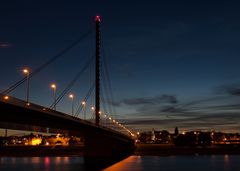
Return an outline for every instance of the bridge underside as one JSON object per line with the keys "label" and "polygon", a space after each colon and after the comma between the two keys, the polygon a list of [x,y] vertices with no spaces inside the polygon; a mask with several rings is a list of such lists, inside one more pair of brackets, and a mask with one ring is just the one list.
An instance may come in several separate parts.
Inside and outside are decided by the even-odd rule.
{"label": "bridge underside", "polygon": [[[48,109],[44,109],[38,106],[38,108],[29,106],[25,106],[17,105],[0,101],[0,114],[1,118],[0,123],[0,127],[3,128],[20,130],[35,131],[47,133],[63,133],[65,134],[84,137],[85,151],[84,153],[85,157],[86,163],[88,163],[92,170],[97,169],[100,167],[105,167],[106,163],[112,163],[131,153],[134,148],[134,141],[129,137],[125,135],[101,126],[97,126],[89,122],[71,116],[66,114]],[[94,161],[95,165],[90,164]]]}

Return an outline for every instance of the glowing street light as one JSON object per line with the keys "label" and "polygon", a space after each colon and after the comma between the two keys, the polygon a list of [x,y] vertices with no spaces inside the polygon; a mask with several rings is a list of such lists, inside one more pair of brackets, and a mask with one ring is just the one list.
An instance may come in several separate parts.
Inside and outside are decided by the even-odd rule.
{"label": "glowing street light", "polygon": [[54,110],[56,110],[56,88],[57,88],[56,84],[52,83],[54,84],[51,84],[51,88],[53,89],[54,103]]}
{"label": "glowing street light", "polygon": [[29,85],[30,79],[29,75],[30,75],[29,69],[25,68],[24,68],[22,72],[24,72],[22,73],[26,75],[27,83],[27,93],[26,97],[27,105],[29,104]]}
{"label": "glowing street light", "polygon": [[74,114],[74,95],[73,94],[69,94],[69,98],[71,99],[72,103],[72,117]]}
{"label": "glowing street light", "polygon": [[84,116],[84,120],[86,120],[86,102],[85,101],[81,101],[83,102],[81,103],[83,107]]}
{"label": "glowing street light", "polygon": [[4,99],[5,100],[9,100],[9,95],[8,97],[7,95],[3,97]]}

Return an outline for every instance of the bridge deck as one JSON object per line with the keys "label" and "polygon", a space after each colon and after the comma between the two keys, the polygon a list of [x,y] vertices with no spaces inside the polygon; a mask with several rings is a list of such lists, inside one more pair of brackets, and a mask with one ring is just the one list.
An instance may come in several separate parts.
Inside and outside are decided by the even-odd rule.
{"label": "bridge deck", "polygon": [[24,101],[10,96],[9,95],[7,100],[3,94],[0,93],[0,110],[1,118],[0,127],[5,128],[10,128],[8,129],[16,128],[22,130],[26,130],[31,129],[34,127],[40,130],[45,130],[45,132],[47,127],[50,133],[54,133],[58,130],[64,131],[70,134],[75,134],[82,135],[86,136],[98,134],[110,136],[123,140],[132,141],[131,136],[122,133],[104,126],[98,126],[88,121],[75,117],[69,115],[58,111],[53,110],[49,108],[32,103],[28,104]]}

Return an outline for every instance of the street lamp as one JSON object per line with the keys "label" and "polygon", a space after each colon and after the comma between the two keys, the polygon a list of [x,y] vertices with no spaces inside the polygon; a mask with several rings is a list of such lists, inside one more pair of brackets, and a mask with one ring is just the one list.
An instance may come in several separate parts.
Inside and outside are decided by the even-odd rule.
{"label": "street lamp", "polygon": [[54,103],[54,110],[56,110],[56,88],[57,88],[56,84],[52,83],[54,84],[51,84],[51,88],[53,89]]}
{"label": "street lamp", "polygon": [[85,101],[81,101],[83,102],[81,103],[83,107],[84,116],[84,120],[86,120],[86,102]]}
{"label": "street lamp", "polygon": [[9,100],[9,95],[8,97],[7,95],[3,97],[4,99],[5,100]]}
{"label": "street lamp", "polygon": [[72,117],[74,114],[74,95],[73,94],[69,94],[69,98],[71,99],[72,103]]}
{"label": "street lamp", "polygon": [[91,109],[92,113],[92,117],[94,115],[95,111],[95,107],[92,106]]}
{"label": "street lamp", "polygon": [[24,67],[23,72],[26,76],[27,82],[27,93],[26,97],[27,105],[29,105],[29,84],[30,80],[29,73],[30,75],[29,69],[25,68]]}

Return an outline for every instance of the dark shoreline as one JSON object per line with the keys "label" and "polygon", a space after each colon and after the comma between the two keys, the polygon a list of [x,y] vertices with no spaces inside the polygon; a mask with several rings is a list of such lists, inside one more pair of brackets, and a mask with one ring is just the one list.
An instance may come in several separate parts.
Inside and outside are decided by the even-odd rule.
{"label": "dark shoreline", "polygon": [[240,145],[226,145],[220,146],[200,147],[192,147],[182,146],[180,147],[172,145],[154,144],[137,144],[137,147],[135,151],[135,155],[146,156],[160,156],[179,155],[226,155],[224,154],[239,155],[240,153]]}
{"label": "dark shoreline", "polygon": [[7,146],[5,147],[0,149],[0,157],[35,157],[54,156],[83,156],[83,154],[84,146],[57,146],[53,147],[49,146]]}
{"label": "dark shoreline", "polygon": [[[239,155],[240,153],[240,145],[225,145],[221,146],[199,147],[178,147],[173,145],[153,144],[137,144],[136,149],[133,155],[146,156],[160,156],[183,155],[227,155],[225,154],[234,155]],[[53,147],[49,146],[7,146],[5,147],[0,149],[0,157],[30,157],[59,156],[63,156],[61,157],[68,156],[83,156],[84,146],[57,146]]]}

